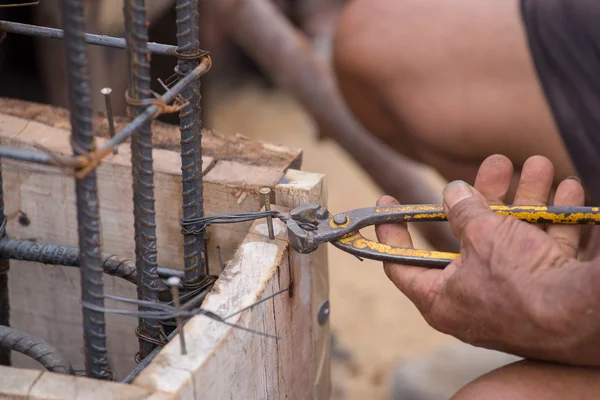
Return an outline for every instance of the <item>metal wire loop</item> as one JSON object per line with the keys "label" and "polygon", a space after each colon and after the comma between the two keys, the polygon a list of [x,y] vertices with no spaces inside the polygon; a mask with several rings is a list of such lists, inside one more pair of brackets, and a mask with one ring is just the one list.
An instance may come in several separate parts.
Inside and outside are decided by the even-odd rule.
{"label": "metal wire loop", "polygon": [[[209,226],[213,224],[226,224],[247,222],[271,216],[271,217],[280,219],[284,223],[288,221],[290,218],[275,210],[269,210],[271,211],[248,212],[240,213],[224,214],[213,216],[206,216],[187,219],[181,218],[180,220],[180,224],[182,228],[182,233],[187,234],[200,234],[206,231]],[[317,229],[317,226],[313,224],[304,222],[297,222],[300,227],[306,230],[312,231]]]}
{"label": "metal wire loop", "polygon": [[176,98],[172,105],[167,104],[161,96],[154,92],[151,93],[156,97],[153,99],[134,99],[129,96],[128,90],[126,90],[125,93],[126,102],[132,106],[145,107],[156,106],[158,110],[152,117],[154,119],[163,114],[175,113],[180,111],[184,107],[188,104],[188,102],[184,102],[179,95]]}
{"label": "metal wire loop", "polygon": [[191,60],[200,59],[206,56],[209,56],[209,51],[205,50],[198,49],[191,52],[187,51],[185,52],[181,52],[177,49],[175,52],[178,58],[186,60]]}
{"label": "metal wire loop", "polygon": [[140,331],[139,326],[135,328],[135,332],[136,336],[140,339],[158,346],[163,347],[168,343],[164,338],[164,336],[165,335],[161,335],[163,338],[162,340],[156,340]]}

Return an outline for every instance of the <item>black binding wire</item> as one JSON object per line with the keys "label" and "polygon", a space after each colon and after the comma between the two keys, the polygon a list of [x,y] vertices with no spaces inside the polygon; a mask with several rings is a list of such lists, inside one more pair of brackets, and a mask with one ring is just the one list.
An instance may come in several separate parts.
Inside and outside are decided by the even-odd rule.
{"label": "black binding wire", "polygon": [[[182,233],[187,234],[199,234],[205,231],[210,225],[217,224],[227,224],[249,222],[270,216],[279,219],[285,223],[291,218],[286,216],[275,210],[268,210],[270,211],[246,212],[240,213],[224,214],[213,216],[206,216],[188,219],[180,218],[180,224],[182,228]],[[316,230],[317,226],[310,223],[296,221],[300,227],[306,230]]]}

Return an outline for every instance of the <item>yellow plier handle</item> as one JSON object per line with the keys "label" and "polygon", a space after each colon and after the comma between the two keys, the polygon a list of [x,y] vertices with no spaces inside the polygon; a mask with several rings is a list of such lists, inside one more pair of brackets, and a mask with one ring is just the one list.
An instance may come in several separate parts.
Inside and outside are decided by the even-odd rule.
{"label": "yellow plier handle", "polygon": [[[290,218],[286,221],[291,248],[301,253],[309,253],[316,250],[323,243],[330,242],[338,248],[359,257],[381,261],[436,268],[443,268],[457,258],[460,254],[394,247],[370,240],[362,236],[359,231],[366,226],[398,222],[447,221],[442,205],[404,205],[362,208],[332,215],[322,206],[311,204],[298,207],[290,212]],[[543,206],[491,205],[490,209],[496,213],[532,223],[567,224],[600,224],[600,207]]]}

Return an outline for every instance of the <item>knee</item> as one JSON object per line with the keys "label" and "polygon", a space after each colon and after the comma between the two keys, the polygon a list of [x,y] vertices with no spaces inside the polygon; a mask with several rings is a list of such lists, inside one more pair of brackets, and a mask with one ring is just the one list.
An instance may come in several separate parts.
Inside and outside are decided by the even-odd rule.
{"label": "knee", "polygon": [[[397,8],[395,0],[353,0],[343,11],[338,20],[333,41],[333,68],[338,87],[345,102],[358,120],[372,133],[389,144],[405,139],[404,131],[399,130],[399,111],[389,94],[391,81],[399,79],[402,73],[397,62],[390,57],[396,57],[403,52],[391,52],[389,44],[382,40],[385,30],[394,30],[397,23],[382,15]],[[403,46],[394,39],[393,48]]]}
{"label": "knee", "polygon": [[600,386],[597,382],[600,371],[594,368],[584,368],[564,366],[526,360],[522,360],[497,369],[484,375],[465,386],[453,396],[451,400],[500,399],[540,399],[549,400],[571,398],[594,398]]}
{"label": "knee", "polygon": [[377,11],[379,4],[389,2],[389,0],[353,0],[348,4],[339,17],[333,39],[333,65],[336,76],[342,89],[346,89],[351,83],[356,82],[364,86],[368,85],[373,87],[373,79],[377,77],[382,65],[375,61],[380,58],[378,46],[379,41],[377,29],[381,21]]}

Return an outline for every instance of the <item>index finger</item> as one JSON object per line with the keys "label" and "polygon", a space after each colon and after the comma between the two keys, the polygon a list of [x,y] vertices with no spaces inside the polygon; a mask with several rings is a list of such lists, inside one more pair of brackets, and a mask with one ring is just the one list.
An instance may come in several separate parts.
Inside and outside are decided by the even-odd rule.
{"label": "index finger", "polygon": [[[448,270],[443,270],[384,262],[383,264],[387,276],[403,294],[407,296],[417,307],[420,311],[425,312],[429,309],[439,291],[439,289],[451,271],[454,271],[455,267],[447,267]],[[392,246],[407,248],[413,248],[413,243],[407,228],[406,224],[398,224],[384,224],[375,226],[375,231],[379,242]],[[377,202],[377,206],[394,205],[399,204],[396,200],[388,196],[384,196]]]}

